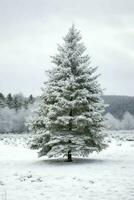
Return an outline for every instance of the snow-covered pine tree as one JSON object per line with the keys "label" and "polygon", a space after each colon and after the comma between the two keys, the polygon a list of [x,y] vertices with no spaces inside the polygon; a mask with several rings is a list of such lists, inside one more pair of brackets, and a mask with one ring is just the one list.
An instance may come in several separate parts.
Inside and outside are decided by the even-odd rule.
{"label": "snow-covered pine tree", "polygon": [[72,154],[75,156],[86,156],[90,153],[94,151],[99,152],[107,146],[104,142],[104,134],[102,133],[103,125],[103,120],[102,113],[104,110],[104,105],[100,97],[102,93],[99,85],[97,81],[97,76],[93,74],[97,68],[90,66],[90,60],[89,56],[84,54],[86,49],[81,40],[81,36],[79,31],[73,26],[69,30],[68,34],[65,37],[63,46],[58,46],[58,54],[52,58],[52,62],[56,66],[48,72],[49,78],[45,85],[38,110],[32,122],[32,130],[36,133],[32,144],[32,148],[40,149],[39,156],[47,155],[50,157],[56,157],[62,155],[67,156],[69,162],[72,160]]}

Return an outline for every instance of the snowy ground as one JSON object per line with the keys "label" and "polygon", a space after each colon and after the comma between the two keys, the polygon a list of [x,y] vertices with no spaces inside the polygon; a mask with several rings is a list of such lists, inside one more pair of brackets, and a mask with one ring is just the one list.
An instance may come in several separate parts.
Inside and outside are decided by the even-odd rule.
{"label": "snowy ground", "polygon": [[98,154],[95,153],[90,155],[88,159],[76,159],[71,163],[64,162],[62,159],[56,160],[50,160],[43,158],[38,159],[35,151],[22,146],[27,140],[24,136],[17,136],[17,140],[13,135],[4,135],[0,136],[0,200],[71,200],[75,200],[79,199],[86,200],[134,200],[134,142],[133,140],[134,132],[124,132],[124,136],[120,138],[121,132],[111,132],[117,139],[113,138],[108,149]]}

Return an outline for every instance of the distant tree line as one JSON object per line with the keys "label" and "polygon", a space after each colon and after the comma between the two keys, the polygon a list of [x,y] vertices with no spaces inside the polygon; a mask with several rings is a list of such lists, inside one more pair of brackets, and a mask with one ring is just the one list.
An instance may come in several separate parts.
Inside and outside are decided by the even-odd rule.
{"label": "distant tree line", "polygon": [[35,101],[35,98],[31,95],[28,97],[26,97],[22,94],[21,93],[13,95],[10,92],[6,97],[4,94],[0,93],[0,133],[11,133],[9,132],[19,133],[28,131],[25,123],[27,118],[30,114],[32,108]]}
{"label": "distant tree line", "polygon": [[106,95],[102,97],[106,105],[105,114],[104,112],[105,118],[106,127],[111,130],[130,130],[134,129],[134,97],[127,96],[123,96],[107,95],[106,97]]}
{"label": "distant tree line", "polygon": [[121,120],[114,117],[112,114],[108,113],[105,114],[105,124],[107,129],[112,130],[134,130],[134,116],[132,115],[128,112],[126,112],[123,116],[123,118]]}
{"label": "distant tree line", "polygon": [[104,101],[107,106],[104,114],[108,113],[112,114],[112,116],[120,120],[122,120],[124,115],[128,112],[129,113],[133,116],[134,116],[134,97],[126,96],[125,96],[106,95],[102,97]]}
{"label": "distant tree line", "polygon": [[[26,97],[22,94],[21,93],[13,95],[14,94],[9,93],[9,94],[5,96],[4,94],[0,93],[0,133],[8,133],[12,132],[16,133],[27,132],[28,130],[26,124],[27,118],[32,115],[32,110],[37,107],[37,105],[38,97],[33,97],[33,95]],[[127,130],[134,129],[134,97],[122,96],[110,96],[112,95],[106,96],[106,95],[102,97],[104,101],[104,102],[107,106],[104,114],[107,128],[111,130],[118,130],[122,129]]]}
{"label": "distant tree line", "polygon": [[23,108],[26,109],[28,109],[29,105],[33,104],[35,102],[35,98],[31,95],[28,97],[26,97],[22,94],[21,93],[13,95],[10,93],[6,96],[3,95],[5,94],[0,93],[0,108],[3,108],[8,107],[10,109],[15,109],[17,111]]}

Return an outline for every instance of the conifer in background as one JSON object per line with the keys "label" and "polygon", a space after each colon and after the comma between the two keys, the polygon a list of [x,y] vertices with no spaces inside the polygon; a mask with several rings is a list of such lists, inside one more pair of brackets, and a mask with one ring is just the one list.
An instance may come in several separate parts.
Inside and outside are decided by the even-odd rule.
{"label": "conifer in background", "polygon": [[6,98],[6,103],[9,109],[12,109],[13,107],[14,101],[13,103],[13,98],[11,93],[9,93]]}
{"label": "conifer in background", "polygon": [[4,108],[6,106],[5,97],[1,92],[0,94],[0,108]]}

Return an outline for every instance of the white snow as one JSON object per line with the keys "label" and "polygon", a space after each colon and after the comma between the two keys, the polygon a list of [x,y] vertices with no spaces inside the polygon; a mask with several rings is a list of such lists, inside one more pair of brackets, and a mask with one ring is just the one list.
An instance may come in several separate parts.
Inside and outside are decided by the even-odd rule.
{"label": "white snow", "polygon": [[[21,145],[15,146],[9,144],[11,143],[4,143],[4,139],[0,141],[0,200],[70,200],[75,200],[79,199],[86,200],[134,200],[134,141],[128,141],[118,140],[112,139],[112,141],[107,149],[98,154],[96,153],[91,154],[88,159],[77,158],[71,163],[66,162],[62,159],[57,159],[37,158],[37,154],[35,150],[29,150],[28,148],[20,146]],[[129,135],[134,134],[133,132],[129,133],[125,132]],[[114,136],[116,133],[114,131]]]}

